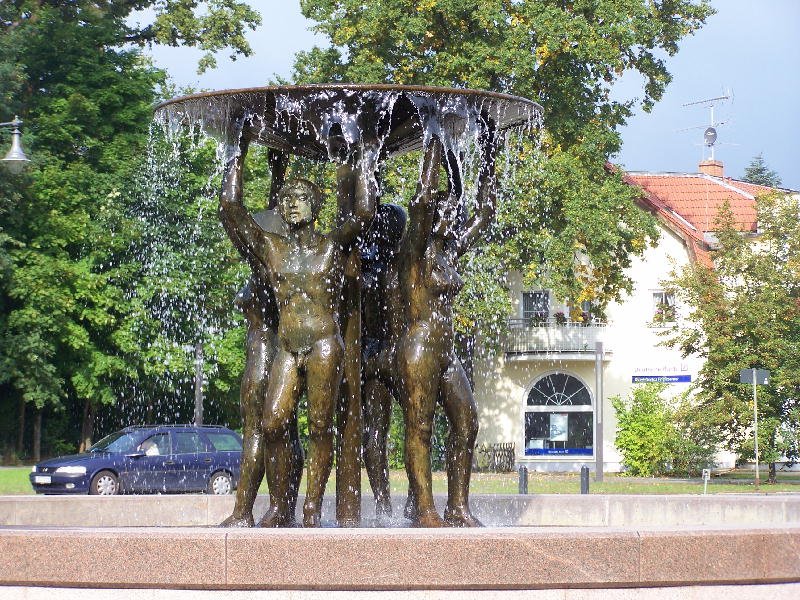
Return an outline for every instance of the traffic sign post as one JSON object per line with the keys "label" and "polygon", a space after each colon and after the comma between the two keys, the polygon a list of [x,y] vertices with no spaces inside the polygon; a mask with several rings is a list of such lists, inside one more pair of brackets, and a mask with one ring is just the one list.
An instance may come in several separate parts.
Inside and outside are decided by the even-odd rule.
{"label": "traffic sign post", "polygon": [[760,483],[759,461],[758,438],[758,425],[757,402],[757,385],[768,385],[769,371],[764,369],[750,368],[752,369],[744,369],[740,370],[740,383],[752,383],[753,387],[754,425],[754,443],[755,465],[755,489],[758,490]]}

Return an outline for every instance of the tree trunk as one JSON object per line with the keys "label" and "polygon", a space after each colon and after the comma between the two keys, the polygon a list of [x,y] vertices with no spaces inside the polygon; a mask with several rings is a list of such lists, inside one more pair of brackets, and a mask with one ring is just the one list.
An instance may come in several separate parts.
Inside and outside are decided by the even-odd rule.
{"label": "tree trunk", "polygon": [[26,403],[24,399],[20,397],[19,406],[18,426],[16,448],[16,454],[18,459],[23,456],[24,446],[25,417],[26,409]]}
{"label": "tree trunk", "polygon": [[770,462],[769,465],[768,484],[774,484],[777,482],[776,467],[776,462]]}
{"label": "tree trunk", "polygon": [[41,461],[41,441],[42,419],[42,409],[37,408],[35,413],[33,427],[33,460],[36,464]]}
{"label": "tree trunk", "polygon": [[83,415],[81,429],[81,436],[78,451],[79,453],[86,452],[92,444],[93,433],[94,429],[95,409],[93,403],[87,398],[84,405]]}

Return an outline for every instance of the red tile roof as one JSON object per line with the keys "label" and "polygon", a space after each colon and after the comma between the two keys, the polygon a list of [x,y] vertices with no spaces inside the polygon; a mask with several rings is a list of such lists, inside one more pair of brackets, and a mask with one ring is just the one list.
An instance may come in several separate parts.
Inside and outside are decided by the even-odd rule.
{"label": "red tile roof", "polygon": [[651,196],[657,197],[666,208],[678,214],[700,232],[715,231],[715,222],[720,210],[725,202],[729,203],[738,227],[743,231],[755,232],[756,226],[755,195],[767,192],[771,189],[739,181],[700,174],[667,174],[631,173],[627,176],[635,184],[642,188]]}
{"label": "red tile roof", "polygon": [[716,230],[715,222],[722,206],[728,201],[739,229],[746,232],[755,232],[757,228],[756,217],[755,196],[773,191],[771,188],[722,177],[716,177],[700,173],[691,174],[671,173],[631,173],[623,175],[626,181],[643,189],[641,201],[643,206],[652,211],[669,227],[685,240],[692,258],[709,266],[713,266],[703,233]]}

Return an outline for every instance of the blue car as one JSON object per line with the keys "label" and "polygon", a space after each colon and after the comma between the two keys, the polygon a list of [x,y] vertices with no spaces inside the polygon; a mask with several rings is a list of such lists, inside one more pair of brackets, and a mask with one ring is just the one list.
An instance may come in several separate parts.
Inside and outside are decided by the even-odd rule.
{"label": "blue car", "polygon": [[229,494],[236,488],[240,474],[242,440],[238,433],[221,426],[158,425],[154,426],[129,427],[109,435],[93,445],[87,453],[55,458],[41,462],[32,468],[30,479],[34,492],[44,494],[72,494],[114,495],[122,493],[145,493],[204,492],[212,494]]}

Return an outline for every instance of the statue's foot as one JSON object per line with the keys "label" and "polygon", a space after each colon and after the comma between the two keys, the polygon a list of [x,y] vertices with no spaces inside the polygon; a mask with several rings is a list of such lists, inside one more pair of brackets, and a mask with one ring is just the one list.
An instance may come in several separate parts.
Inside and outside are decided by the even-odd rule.
{"label": "statue's foot", "polygon": [[317,502],[306,501],[303,508],[303,527],[312,528],[316,528],[321,527],[322,520],[321,517],[321,507]]}
{"label": "statue's foot", "polygon": [[238,517],[235,515],[231,515],[218,525],[219,527],[228,528],[243,528],[254,527],[254,519],[251,512],[249,514],[243,517]]}
{"label": "statue's foot", "polygon": [[483,524],[476,518],[472,514],[467,506],[460,506],[455,508],[447,507],[444,514],[444,520],[448,527],[483,527]]}
{"label": "statue's foot", "polygon": [[286,514],[275,507],[271,506],[261,519],[258,524],[259,527],[268,528],[281,528],[296,527],[297,525],[293,515]]}
{"label": "statue's foot", "polygon": [[442,519],[434,509],[424,511],[420,511],[417,515],[415,519],[412,519],[412,523],[414,527],[425,528],[439,528],[447,526],[446,522]]}

